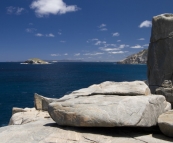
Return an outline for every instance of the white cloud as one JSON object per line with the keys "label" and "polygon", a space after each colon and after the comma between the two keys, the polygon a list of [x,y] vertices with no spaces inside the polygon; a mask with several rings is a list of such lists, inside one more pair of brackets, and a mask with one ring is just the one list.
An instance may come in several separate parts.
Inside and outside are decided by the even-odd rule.
{"label": "white cloud", "polygon": [[136,45],[129,48],[134,48],[138,49],[139,48],[144,48],[140,45]]}
{"label": "white cloud", "polygon": [[149,44],[145,44],[142,46],[147,47],[149,46]]}
{"label": "white cloud", "polygon": [[55,35],[51,33],[50,34],[46,34],[46,37],[55,37]]}
{"label": "white cloud", "polygon": [[108,48],[100,47],[99,49],[103,51],[110,51],[121,50],[118,48]]}
{"label": "white cloud", "polygon": [[129,51],[116,51],[118,52],[115,51],[113,52],[108,52],[111,54],[122,54],[127,52]]}
{"label": "white cloud", "polygon": [[61,43],[65,43],[67,41],[60,41]]}
{"label": "white cloud", "polygon": [[67,53],[63,54],[66,56],[69,54]]}
{"label": "white cloud", "polygon": [[51,56],[60,56],[60,54],[51,54]]}
{"label": "white cloud", "polygon": [[98,41],[100,39],[94,38],[93,37],[92,41]]}
{"label": "white cloud", "polygon": [[116,47],[116,44],[104,44],[104,47],[111,47],[109,46],[113,47]]}
{"label": "white cloud", "polygon": [[118,47],[118,48],[122,49],[123,48],[128,47],[128,45],[123,44]]}
{"label": "white cloud", "polygon": [[101,24],[99,27],[99,28],[106,27],[106,24]]}
{"label": "white cloud", "polygon": [[147,27],[151,27],[152,26],[152,22],[147,20],[143,21],[139,26],[140,28]]}
{"label": "white cloud", "polygon": [[99,53],[90,53],[82,54],[87,56],[89,56],[87,55],[92,56],[101,55],[105,53],[101,53],[97,52]]}
{"label": "white cloud", "polygon": [[100,31],[107,31],[107,28],[101,28]]}
{"label": "white cloud", "polygon": [[62,33],[60,32],[58,32],[58,35],[62,35]]}
{"label": "white cloud", "polygon": [[115,33],[113,33],[113,37],[121,35],[117,32]]}
{"label": "white cloud", "polygon": [[44,36],[44,35],[40,33],[36,33],[38,34],[35,34],[35,36],[40,37]]}
{"label": "white cloud", "polygon": [[121,42],[121,40],[117,40],[117,42]]}
{"label": "white cloud", "polygon": [[22,14],[20,13],[25,9],[23,8],[17,8],[16,14],[18,15]]}
{"label": "white cloud", "polygon": [[146,40],[143,38],[139,38],[141,39],[137,39],[140,40]]}
{"label": "white cloud", "polygon": [[73,56],[80,56],[80,53],[77,53]]}
{"label": "white cloud", "polygon": [[69,5],[69,6],[64,3],[63,0],[34,0],[31,5],[30,8],[35,10],[36,15],[39,17],[48,16],[50,14],[55,14],[53,15],[60,14],[64,14],[68,12],[73,12],[79,10],[79,8],[75,5]]}
{"label": "white cloud", "polygon": [[9,6],[11,7],[7,7],[7,14],[13,14],[20,15],[25,9],[24,8]]}
{"label": "white cloud", "polygon": [[26,32],[31,33],[35,32],[37,29],[33,28],[28,28],[27,27]]}
{"label": "white cloud", "polygon": [[97,45],[106,44],[106,41],[98,41],[93,45]]}
{"label": "white cloud", "polygon": [[[111,51],[120,50],[124,48],[130,46],[128,45],[124,45],[126,44],[119,45],[117,48],[115,44],[105,44],[105,47],[100,47],[99,49],[103,51],[108,51],[106,52]],[[107,46],[111,46],[116,48],[111,48]]]}

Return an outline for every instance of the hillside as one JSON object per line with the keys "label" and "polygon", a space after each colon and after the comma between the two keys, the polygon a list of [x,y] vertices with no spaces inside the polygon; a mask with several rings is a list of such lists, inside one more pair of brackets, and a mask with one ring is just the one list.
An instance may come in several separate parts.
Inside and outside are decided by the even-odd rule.
{"label": "hillside", "polygon": [[135,54],[129,56],[123,60],[118,62],[116,63],[118,64],[146,64],[147,63],[147,59],[148,49],[145,49]]}

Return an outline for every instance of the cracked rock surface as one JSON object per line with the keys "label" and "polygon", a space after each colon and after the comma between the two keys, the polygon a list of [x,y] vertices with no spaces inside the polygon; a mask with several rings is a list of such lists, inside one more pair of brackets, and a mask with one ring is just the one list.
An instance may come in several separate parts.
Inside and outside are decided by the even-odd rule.
{"label": "cracked rock surface", "polygon": [[164,96],[160,95],[154,96],[150,95],[150,91],[147,85],[143,81],[125,82],[108,82],[108,81],[97,85],[93,85],[87,88],[82,89],[75,91],[70,94],[63,97],[49,104],[48,111],[51,117],[57,124],[62,125],[74,126],[91,127],[105,127],[126,126],[130,126],[137,127],[135,126],[147,127],[156,125],[157,123],[158,116],[171,108],[170,104],[166,101]]}
{"label": "cracked rock surface", "polygon": [[37,121],[21,125],[16,125],[8,126],[0,128],[0,142],[5,143],[172,143],[173,139],[165,136],[157,129],[132,128],[117,127],[115,128],[87,128],[67,127],[63,127],[58,125],[50,118],[46,119],[41,119]]}
{"label": "cracked rock surface", "polygon": [[52,118],[57,124],[62,125],[74,126],[93,127],[104,127],[127,126],[131,126],[135,127],[137,126],[144,127],[148,127],[153,126],[157,124],[157,120],[159,116],[166,111],[171,109],[170,103],[166,102],[165,97],[161,95],[153,96],[155,95],[143,96],[128,96],[108,95],[95,95],[91,96],[81,96],[77,98],[73,98],[65,101],[59,102],[54,102],[49,104],[48,112]]}

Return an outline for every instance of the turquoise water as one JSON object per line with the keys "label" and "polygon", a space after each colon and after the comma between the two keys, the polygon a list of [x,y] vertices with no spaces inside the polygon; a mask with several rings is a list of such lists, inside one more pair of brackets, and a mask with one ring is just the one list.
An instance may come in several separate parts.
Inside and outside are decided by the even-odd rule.
{"label": "turquoise water", "polygon": [[142,80],[146,80],[146,69],[147,71],[146,65],[119,65],[112,63],[93,63],[89,62],[73,63],[61,63],[57,63],[45,65],[23,65],[19,63],[0,63],[0,126],[7,125],[11,116],[12,107],[22,107],[20,108],[29,107],[34,107],[33,97],[35,92],[44,96],[55,98],[59,98],[66,94],[67,94],[74,90],[87,87],[93,84],[98,84],[105,81],[125,81]]}

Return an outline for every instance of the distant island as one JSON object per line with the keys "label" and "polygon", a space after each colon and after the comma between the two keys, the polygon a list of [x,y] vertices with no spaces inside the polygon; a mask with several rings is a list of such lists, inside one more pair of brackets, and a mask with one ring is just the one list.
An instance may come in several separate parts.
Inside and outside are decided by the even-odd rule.
{"label": "distant island", "polygon": [[145,49],[135,54],[129,56],[123,60],[117,62],[117,64],[146,64],[147,62],[148,49]]}
{"label": "distant island", "polygon": [[32,58],[27,60],[22,64],[48,64],[50,63],[37,58]]}

